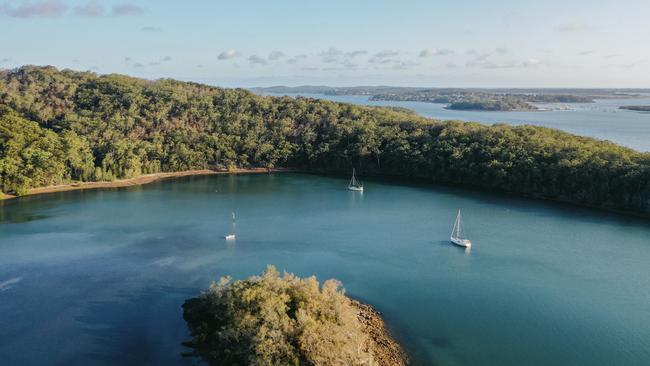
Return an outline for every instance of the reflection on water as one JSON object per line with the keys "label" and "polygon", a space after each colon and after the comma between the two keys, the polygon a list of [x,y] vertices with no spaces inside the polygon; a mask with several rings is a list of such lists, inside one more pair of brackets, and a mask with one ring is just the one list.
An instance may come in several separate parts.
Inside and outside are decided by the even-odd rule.
{"label": "reflection on water", "polygon": [[[646,221],[572,207],[439,187],[405,180],[365,181],[365,193],[346,191],[347,179],[294,174],[197,177],[156,183],[137,190],[90,191],[35,197],[2,206],[5,214],[0,230],[0,315],[0,336],[0,360],[7,365],[69,364],[174,365],[193,362],[180,357],[187,334],[180,307],[185,299],[194,296],[224,274],[237,279],[260,273],[268,263],[302,276],[315,275],[320,279],[336,278],[342,281],[349,295],[374,305],[384,316],[388,326],[421,365],[575,365],[650,364],[650,302],[649,245],[650,227]],[[471,251],[451,244],[449,238],[457,208],[463,207],[465,226],[474,246]],[[41,219],[9,223],[6,218],[19,213]],[[237,231],[237,241],[224,240],[224,233]]]}

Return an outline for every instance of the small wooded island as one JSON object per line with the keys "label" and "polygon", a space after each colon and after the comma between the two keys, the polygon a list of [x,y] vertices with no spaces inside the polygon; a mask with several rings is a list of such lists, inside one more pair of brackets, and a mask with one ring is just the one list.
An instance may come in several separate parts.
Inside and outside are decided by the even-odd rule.
{"label": "small wooded island", "polygon": [[633,106],[622,106],[618,109],[635,111],[644,112],[650,112],[650,105],[645,105],[641,106],[635,105],[631,105]]}
{"label": "small wooded island", "polygon": [[185,344],[194,350],[185,356],[199,356],[212,365],[312,365],[316,366],[337,365],[364,365],[399,366],[409,364],[406,355],[398,344],[390,337],[378,313],[369,306],[348,298],[341,288],[341,283],[335,280],[324,281],[322,287],[315,277],[300,278],[286,272],[280,275],[274,266],[269,266],[264,274],[239,281],[231,282],[229,277],[223,278],[198,297],[187,300],[183,306],[184,314],[193,339]]}

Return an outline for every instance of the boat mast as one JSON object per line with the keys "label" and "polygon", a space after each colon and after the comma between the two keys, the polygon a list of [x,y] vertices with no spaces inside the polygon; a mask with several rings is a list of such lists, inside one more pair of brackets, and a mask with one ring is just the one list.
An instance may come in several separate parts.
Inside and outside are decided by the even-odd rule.
{"label": "boat mast", "polygon": [[461,211],[459,208],[458,213],[457,220],[458,224],[457,229],[457,237],[462,239],[461,224]]}

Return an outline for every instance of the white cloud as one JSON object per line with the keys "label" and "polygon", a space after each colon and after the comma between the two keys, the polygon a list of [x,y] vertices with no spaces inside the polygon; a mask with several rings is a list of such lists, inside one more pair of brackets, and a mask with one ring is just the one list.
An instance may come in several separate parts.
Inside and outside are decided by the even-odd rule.
{"label": "white cloud", "polygon": [[344,53],[337,48],[331,47],[329,49],[319,54],[322,58],[322,62],[327,63],[332,63],[337,62],[339,61],[339,57]]}
{"label": "white cloud", "polygon": [[450,55],[453,54],[453,50],[449,49],[428,48],[423,50],[419,53],[419,57],[440,56]]}
{"label": "white cloud", "polygon": [[398,51],[390,50],[384,50],[379,52],[374,55],[375,58],[383,58],[394,57],[400,54],[399,53]]}
{"label": "white cloud", "polygon": [[218,59],[221,60],[228,60],[236,58],[241,56],[241,54],[235,49],[229,49],[227,50],[222,52],[218,55]]}
{"label": "white cloud", "polygon": [[126,3],[124,4],[120,4],[112,6],[111,13],[112,16],[123,16],[140,15],[144,14],[145,10],[141,7],[133,4]]}
{"label": "white cloud", "polygon": [[67,12],[69,6],[58,0],[44,0],[46,1],[26,2],[16,6],[12,6],[7,3],[0,5],[0,13],[11,17],[20,18],[49,17],[49,18],[58,17]]}
{"label": "white cloud", "polygon": [[105,15],[105,10],[100,4],[95,1],[92,1],[86,4],[77,6],[73,9],[75,15],[81,16],[92,17],[100,17]]}
{"label": "white cloud", "polygon": [[271,51],[268,57],[269,60],[277,60],[284,57],[285,55],[283,52],[275,50],[277,51]]}
{"label": "white cloud", "polygon": [[356,50],[348,52],[347,52],[343,55],[348,58],[353,58],[358,56],[363,55],[368,53],[368,51],[364,50]]}

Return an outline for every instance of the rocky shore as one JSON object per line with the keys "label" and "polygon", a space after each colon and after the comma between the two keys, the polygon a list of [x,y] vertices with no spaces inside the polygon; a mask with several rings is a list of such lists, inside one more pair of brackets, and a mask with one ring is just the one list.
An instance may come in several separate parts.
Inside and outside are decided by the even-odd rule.
{"label": "rocky shore", "polygon": [[409,360],[407,355],[402,348],[392,337],[386,328],[380,313],[370,306],[352,299],[352,303],[358,310],[358,318],[363,328],[363,332],[368,335],[371,342],[369,351],[373,355],[379,366],[405,366],[409,364]]}

